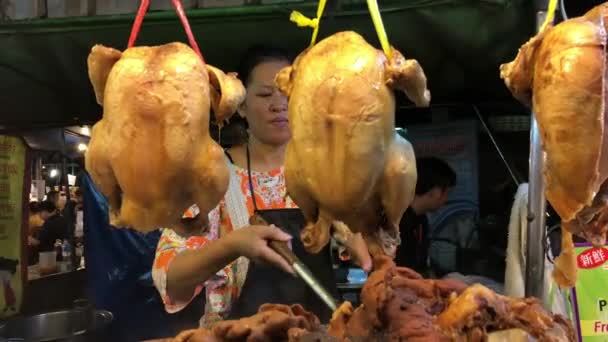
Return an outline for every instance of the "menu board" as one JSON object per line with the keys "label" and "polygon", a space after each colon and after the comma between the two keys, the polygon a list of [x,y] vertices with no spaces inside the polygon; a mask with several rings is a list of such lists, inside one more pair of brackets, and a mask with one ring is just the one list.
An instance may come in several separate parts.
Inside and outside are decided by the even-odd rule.
{"label": "menu board", "polygon": [[605,288],[608,283],[608,248],[595,248],[588,244],[576,244],[575,251],[578,269],[578,276],[576,284],[573,290],[572,300],[575,311],[576,322],[579,341],[588,342],[601,342],[608,341],[608,293]]}
{"label": "menu board", "polygon": [[406,137],[413,145],[416,157],[430,156],[439,158],[447,162],[457,175],[456,186],[450,191],[446,205],[436,212],[429,215],[429,222],[432,229],[452,213],[463,208],[478,208],[478,164],[477,125],[475,121],[466,120],[426,125],[408,126]]}
{"label": "menu board", "polygon": [[21,304],[22,286],[21,262],[22,250],[22,242],[24,195],[24,179],[26,163],[26,147],[20,138],[0,135],[0,317],[7,317],[17,313]]}

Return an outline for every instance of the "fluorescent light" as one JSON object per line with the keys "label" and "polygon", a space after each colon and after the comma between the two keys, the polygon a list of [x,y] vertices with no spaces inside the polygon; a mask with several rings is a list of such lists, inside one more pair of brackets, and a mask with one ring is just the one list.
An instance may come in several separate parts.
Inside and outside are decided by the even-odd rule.
{"label": "fluorescent light", "polygon": [[83,143],[79,143],[77,147],[79,151],[83,152],[87,149],[87,145]]}
{"label": "fluorescent light", "polygon": [[50,173],[50,177],[53,178],[55,178],[58,174],[58,170],[56,169],[51,169]]}
{"label": "fluorescent light", "polygon": [[88,126],[83,126],[81,129],[81,134],[88,136],[90,136],[90,130]]}

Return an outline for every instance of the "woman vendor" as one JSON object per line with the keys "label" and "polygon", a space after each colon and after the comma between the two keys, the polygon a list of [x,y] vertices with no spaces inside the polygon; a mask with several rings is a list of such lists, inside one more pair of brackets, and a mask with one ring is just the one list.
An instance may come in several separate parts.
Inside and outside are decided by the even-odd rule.
{"label": "woman vendor", "polygon": [[[314,256],[305,252],[298,234],[305,224],[303,215],[287,194],[283,169],[286,145],[291,136],[288,125],[287,98],[274,86],[274,76],[291,62],[286,52],[276,48],[257,46],[249,49],[243,57],[237,72],[247,90],[246,99],[237,112],[248,124],[247,143],[227,149],[226,154],[231,174],[229,189],[218,207],[209,214],[210,225],[204,228],[199,236],[182,237],[170,229],[164,229],[158,245],[152,273],[157,288],[168,312],[180,312],[200,291],[206,290],[206,306],[201,325],[225,319],[231,319],[253,315],[263,303],[301,304],[327,323],[332,313],[303,281],[295,277],[292,267],[268,246],[267,240],[288,241],[294,253],[302,259],[326,288],[336,294],[335,282],[328,247]],[[270,226],[249,225],[249,218],[255,214],[260,215]],[[366,251],[355,251],[354,258],[360,260],[370,259]],[[365,269],[371,268],[366,261]]]}

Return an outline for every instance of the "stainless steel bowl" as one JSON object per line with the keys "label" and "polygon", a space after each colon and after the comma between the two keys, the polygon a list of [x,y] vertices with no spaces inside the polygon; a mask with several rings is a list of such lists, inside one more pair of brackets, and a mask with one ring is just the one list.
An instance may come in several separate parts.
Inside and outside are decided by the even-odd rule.
{"label": "stainless steel bowl", "polygon": [[76,309],[51,312],[32,316],[15,318],[0,324],[0,342],[27,341],[45,342],[50,341],[95,341],[98,337],[113,319],[113,315],[109,311],[101,310],[91,310]]}

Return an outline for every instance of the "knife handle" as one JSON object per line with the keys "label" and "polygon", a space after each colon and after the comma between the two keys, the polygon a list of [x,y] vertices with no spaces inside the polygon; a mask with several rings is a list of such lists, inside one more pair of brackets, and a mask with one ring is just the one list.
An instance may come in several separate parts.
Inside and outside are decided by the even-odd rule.
{"label": "knife handle", "polygon": [[[286,242],[271,240],[268,245],[276,252],[280,255],[291,265],[299,261],[298,257],[291,251]],[[256,213],[250,217],[249,222],[250,224],[269,225],[267,221],[259,214]]]}
{"label": "knife handle", "polygon": [[299,261],[298,257],[290,250],[287,243],[282,241],[272,240],[273,241],[269,241],[269,246],[276,252],[280,255],[291,265]]}

